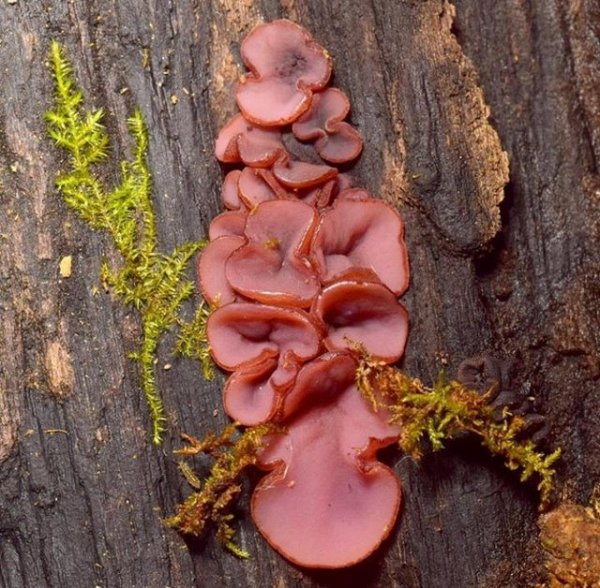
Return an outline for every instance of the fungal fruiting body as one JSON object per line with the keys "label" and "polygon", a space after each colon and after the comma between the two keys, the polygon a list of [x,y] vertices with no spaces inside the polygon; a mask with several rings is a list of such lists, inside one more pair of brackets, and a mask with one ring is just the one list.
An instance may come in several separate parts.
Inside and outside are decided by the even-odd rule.
{"label": "fungal fruiting body", "polygon": [[[403,222],[396,210],[363,190],[350,186],[350,180],[335,167],[358,158],[364,144],[358,132],[345,120],[351,104],[343,91],[327,86],[331,72],[331,57],[305,30],[290,21],[281,20],[255,27],[242,43],[241,55],[250,71],[237,86],[236,99],[241,112],[228,121],[217,138],[215,153],[220,162],[237,166],[226,175],[221,196],[227,211],[213,219],[209,232],[210,241],[198,263],[199,285],[205,299],[215,308],[207,323],[207,335],[215,362],[230,374],[224,390],[224,406],[228,416],[246,426],[274,422],[282,432],[270,434],[257,462],[268,473],[254,490],[251,512],[258,528],[270,544],[289,560],[304,567],[335,568],[353,565],[371,554],[391,531],[400,507],[401,487],[395,473],[376,459],[377,450],[398,440],[399,430],[390,424],[385,410],[375,411],[356,387],[357,345],[381,362],[395,363],[403,354],[408,328],[408,315],[397,299],[408,286],[408,263],[403,238]],[[288,146],[301,141],[308,156],[300,160]]]}

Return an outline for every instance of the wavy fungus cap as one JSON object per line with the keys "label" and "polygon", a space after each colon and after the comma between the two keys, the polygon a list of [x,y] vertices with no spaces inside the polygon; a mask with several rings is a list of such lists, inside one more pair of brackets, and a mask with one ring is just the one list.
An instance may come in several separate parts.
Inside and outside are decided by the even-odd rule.
{"label": "wavy fungus cap", "polygon": [[399,430],[387,423],[386,414],[373,412],[355,385],[355,363],[349,354],[327,354],[303,366],[296,381],[284,402],[283,418],[286,434],[273,436],[259,458],[259,466],[271,472],[257,485],[252,498],[252,516],[260,531],[269,543],[286,558],[300,566],[316,568],[339,568],[353,565],[369,556],[390,533],[398,513],[401,499],[401,489],[397,477],[388,467],[377,461],[376,450],[396,442]]}
{"label": "wavy fungus cap", "polygon": [[363,144],[360,134],[349,124],[343,121],[350,111],[350,103],[346,95],[340,90],[336,88],[328,88],[322,92],[314,96],[310,108],[293,124],[292,129],[295,136],[302,141],[316,140],[315,149],[323,159],[332,163],[345,163],[353,160],[361,153]]}
{"label": "wavy fungus cap", "polygon": [[231,118],[221,130],[215,144],[215,154],[218,160],[227,163],[237,163],[241,162],[252,167],[268,167],[286,151],[281,141],[281,134],[278,130],[261,128],[246,120],[242,115],[238,114]]}
{"label": "wavy fungus cap", "polygon": [[267,360],[291,353],[300,361],[306,361],[316,356],[320,346],[321,334],[313,318],[302,310],[242,302],[234,302],[220,307],[211,314],[207,323],[207,336],[215,362],[226,371],[233,371],[254,367]]}
{"label": "wavy fungus cap", "polygon": [[311,251],[313,263],[323,283],[328,283],[351,276],[358,278],[358,270],[363,274],[359,278],[371,281],[380,281],[399,297],[408,287],[409,271],[407,255],[403,237],[404,233],[404,225],[402,219],[396,210],[380,200],[366,198],[367,194],[363,191],[354,189],[341,193],[331,209],[324,213],[316,230]]}
{"label": "wavy fungus cap", "polygon": [[323,289],[312,309],[314,314],[321,319],[327,328],[327,335],[324,341],[325,346],[332,351],[352,349],[354,343],[362,344],[369,354],[388,363],[396,362],[403,354],[408,333],[408,316],[403,306],[398,303],[394,294],[385,286],[375,283],[351,281],[339,281]]}
{"label": "wavy fungus cap", "polygon": [[316,275],[306,257],[309,245],[318,217],[316,210],[303,202],[290,200],[273,200],[260,203],[248,218],[244,233],[249,242],[230,256],[226,263],[225,272],[228,281],[232,288],[244,296],[262,303],[299,307],[309,307],[319,291],[319,283]]}
{"label": "wavy fungus cap", "polygon": [[330,77],[332,65],[330,55],[303,28],[288,20],[277,20],[271,23],[262,24],[255,27],[241,44],[241,55],[250,72],[238,86],[236,92],[237,103],[245,118],[259,125],[270,126],[285,125],[294,121],[309,107],[313,91],[318,91],[326,85]]}

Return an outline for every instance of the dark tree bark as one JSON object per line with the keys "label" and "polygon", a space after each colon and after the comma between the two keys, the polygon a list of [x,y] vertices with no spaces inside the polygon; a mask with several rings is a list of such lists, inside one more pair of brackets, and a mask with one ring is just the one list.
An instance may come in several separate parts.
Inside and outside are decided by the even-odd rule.
{"label": "dark tree bark", "polygon": [[[486,352],[514,361],[514,388],[533,397],[550,424],[549,445],[564,448],[559,471],[561,497],[585,503],[600,475],[600,357],[600,249],[598,245],[600,189],[600,8],[596,0],[454,0],[379,0],[371,2],[268,0],[0,1],[0,316],[0,585],[7,587],[380,586],[412,587],[525,586],[544,578],[537,534],[535,492],[467,439],[417,463],[392,453],[388,456],[404,483],[404,505],[400,523],[382,550],[355,569],[337,572],[305,572],[288,565],[264,543],[244,510],[238,539],[253,557],[243,562],[221,550],[211,538],[189,545],[161,523],[186,491],[171,453],[181,431],[199,435],[222,426],[221,380],[206,384],[193,363],[169,358],[170,340],[161,349],[161,361],[175,366],[158,374],[167,409],[170,435],[162,449],[149,444],[149,423],[136,366],[125,357],[140,337],[136,314],[96,288],[101,257],[114,255],[108,238],[87,228],[64,204],[52,185],[62,158],[47,136],[42,115],[51,106],[52,86],[46,62],[51,38],[65,45],[89,104],[104,107],[116,158],[130,146],[124,120],[139,104],[151,130],[150,160],[162,250],[201,237],[217,211],[222,173],[212,154],[214,134],[235,109],[231,88],[241,72],[239,41],[259,19],[292,18],[310,30],[335,59],[335,83],[352,97],[353,119],[365,138],[364,154],[353,171],[358,184],[396,204],[404,215],[412,270],[411,288],[403,300],[412,318],[405,370],[430,382],[442,366],[452,375],[463,358]],[[73,276],[60,280],[57,263],[65,254],[74,256]]]}

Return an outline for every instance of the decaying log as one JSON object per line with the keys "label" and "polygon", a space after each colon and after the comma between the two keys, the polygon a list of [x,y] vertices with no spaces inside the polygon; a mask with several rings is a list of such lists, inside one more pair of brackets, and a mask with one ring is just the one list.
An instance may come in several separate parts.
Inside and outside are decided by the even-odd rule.
{"label": "decaying log", "polygon": [[[550,423],[548,446],[562,446],[559,497],[585,503],[600,477],[600,356],[600,222],[600,9],[594,0],[393,0],[367,2],[271,0],[0,1],[0,421],[0,585],[9,588],[31,587],[344,586],[451,587],[528,585],[544,579],[534,492],[467,438],[417,463],[391,452],[388,457],[404,482],[404,506],[400,524],[380,552],[353,570],[309,573],[290,566],[265,545],[242,508],[239,541],[253,556],[244,562],[221,550],[212,538],[188,544],[161,523],[186,491],[172,454],[182,430],[197,435],[222,427],[221,380],[205,383],[193,362],[171,358],[172,339],[161,348],[159,382],[168,413],[169,436],[162,448],[149,444],[149,423],[136,365],[126,358],[140,336],[137,315],[97,286],[101,259],[115,255],[107,238],[86,226],[64,205],[53,184],[64,157],[47,137],[42,114],[51,106],[52,84],[46,62],[51,39],[64,44],[89,105],[103,106],[116,160],[131,146],[124,121],[139,104],[151,131],[150,155],[160,242],[164,251],[204,235],[209,220],[217,213],[222,173],[211,152],[216,131],[235,110],[231,89],[242,71],[238,43],[256,22],[287,16],[305,26],[334,56],[336,84],[352,97],[352,119],[365,138],[364,155],[352,171],[359,184],[398,206],[404,216],[412,271],[410,290],[403,300],[410,314],[411,330],[404,369],[430,382],[443,366],[452,376],[462,359],[486,352],[512,360],[514,390],[531,397]],[[59,263],[72,255],[72,276],[60,277]],[[105,170],[109,183],[118,170]]]}

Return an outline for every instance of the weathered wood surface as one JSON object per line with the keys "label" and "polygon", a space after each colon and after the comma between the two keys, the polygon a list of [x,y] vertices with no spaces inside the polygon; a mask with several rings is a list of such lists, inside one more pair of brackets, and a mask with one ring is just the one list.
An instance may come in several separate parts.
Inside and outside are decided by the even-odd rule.
{"label": "weathered wood surface", "polygon": [[[219,382],[203,383],[194,364],[171,359],[165,343],[160,360],[175,367],[159,374],[172,432],[162,449],[149,445],[146,407],[140,395],[136,367],[125,357],[139,336],[137,318],[106,293],[95,294],[101,257],[113,255],[108,241],[74,218],[52,186],[62,157],[46,137],[42,116],[50,105],[52,88],[45,61],[51,38],[65,44],[89,103],[104,106],[117,157],[129,146],[124,120],[140,104],[151,130],[150,163],[154,173],[156,206],[163,249],[203,236],[209,219],[216,214],[222,173],[211,154],[215,132],[234,110],[231,87],[240,72],[239,41],[255,22],[287,16],[307,27],[335,58],[335,82],[352,96],[353,120],[365,136],[364,155],[354,171],[359,184],[396,203],[405,215],[412,270],[411,288],[405,299],[412,327],[405,368],[428,381],[446,360],[451,372],[463,358],[487,351],[515,360],[517,388],[536,397],[551,426],[549,442],[564,448],[560,477],[563,497],[585,502],[600,474],[600,359],[600,249],[598,245],[600,189],[600,8],[595,0],[455,0],[455,8],[443,0],[353,2],[312,0],[178,0],[120,1],[0,0],[0,532],[0,583],[3,587],[374,586],[418,587],[526,586],[544,577],[537,536],[535,495],[467,440],[419,463],[391,454],[389,458],[404,481],[405,501],[400,524],[379,554],[352,571],[307,573],[288,565],[267,547],[243,512],[239,540],[254,556],[242,562],[222,551],[211,538],[189,546],[161,523],[185,490],[171,454],[181,430],[200,435],[223,424]],[[63,255],[74,255],[73,277],[59,280],[58,263]]]}

